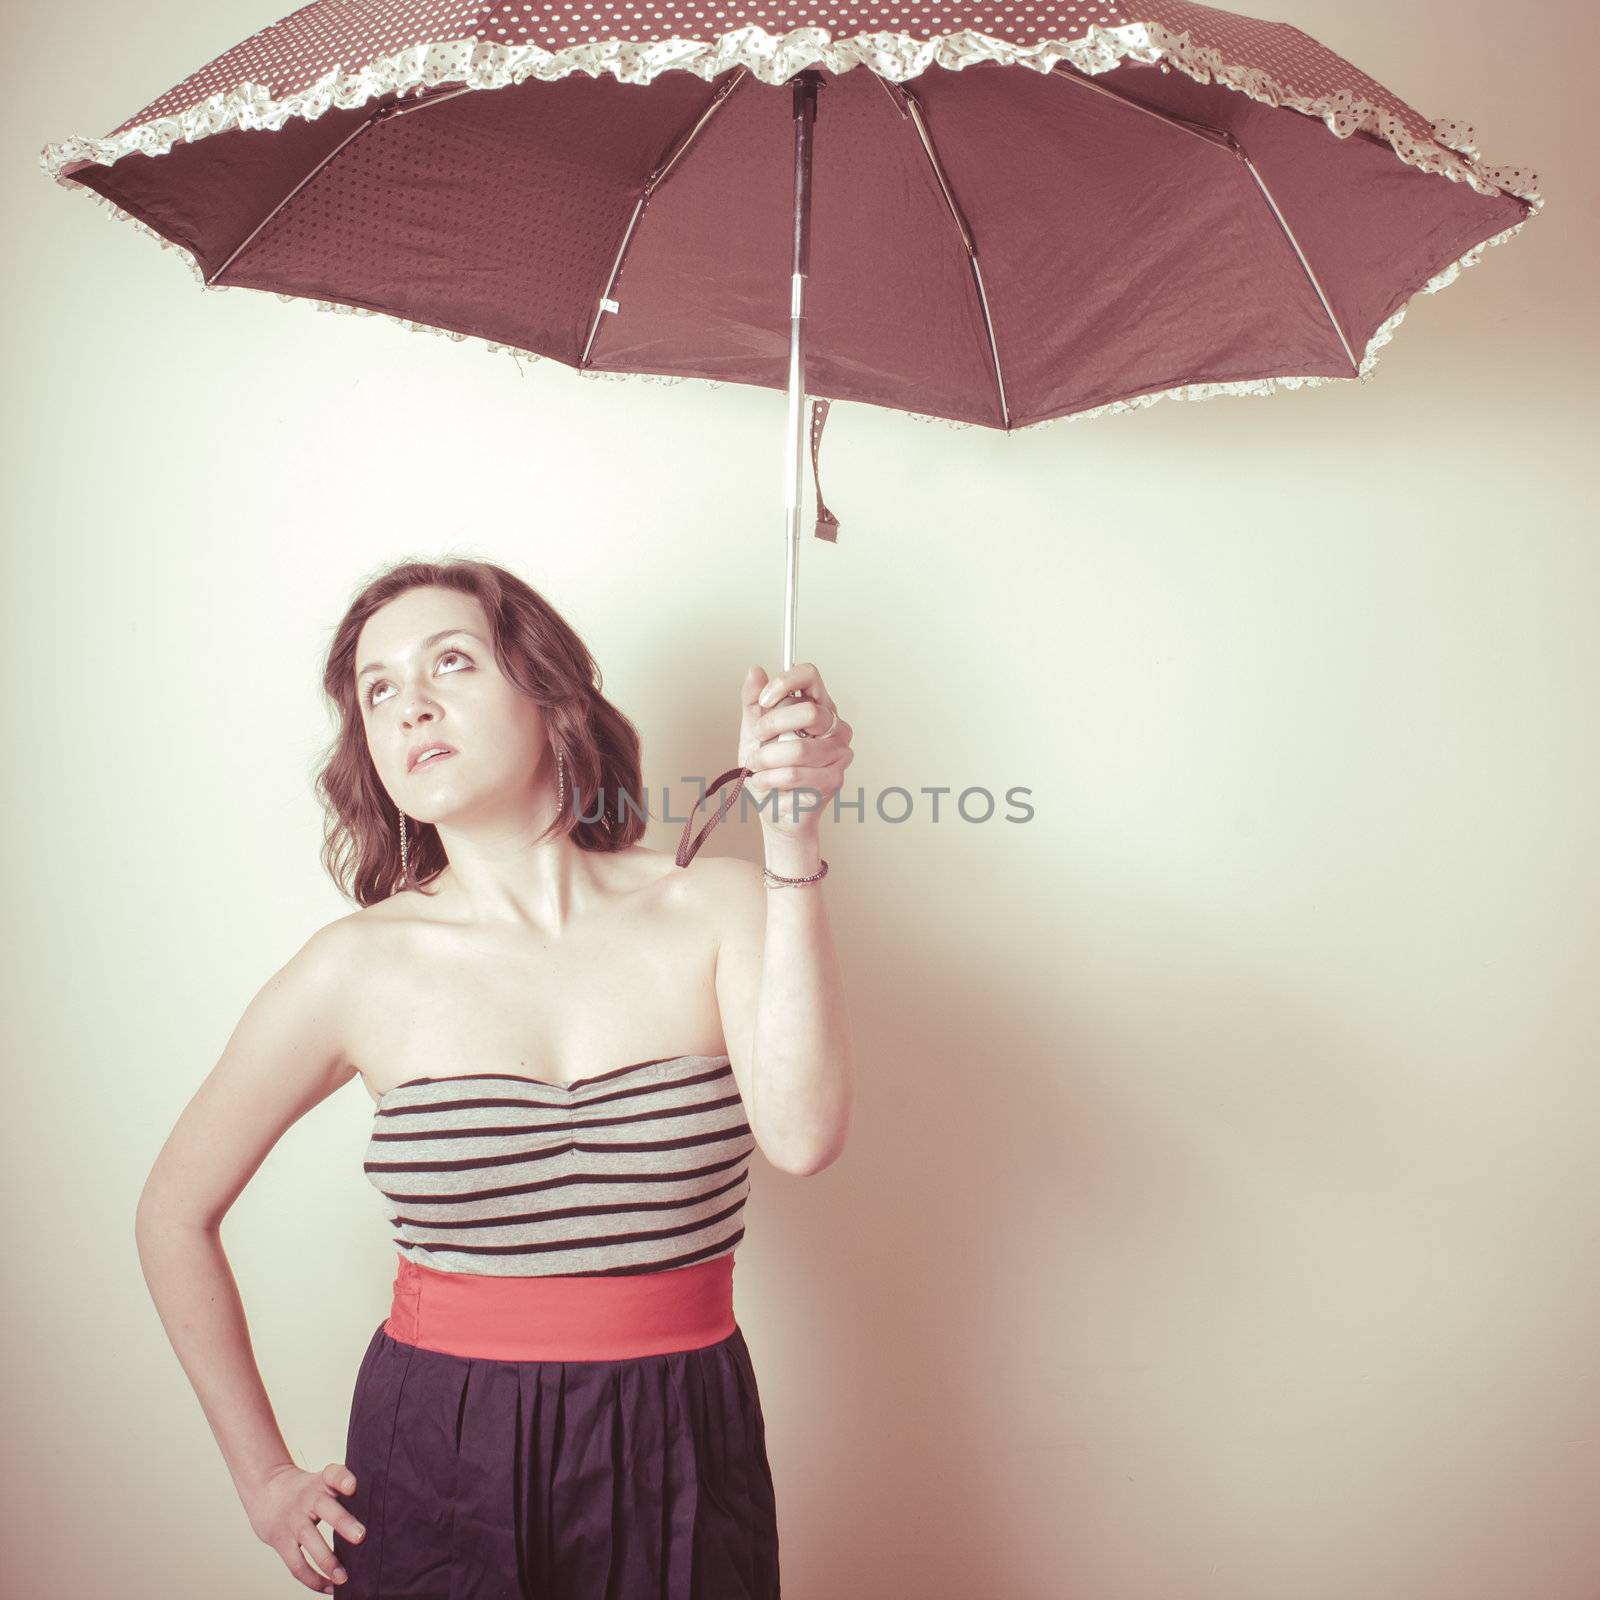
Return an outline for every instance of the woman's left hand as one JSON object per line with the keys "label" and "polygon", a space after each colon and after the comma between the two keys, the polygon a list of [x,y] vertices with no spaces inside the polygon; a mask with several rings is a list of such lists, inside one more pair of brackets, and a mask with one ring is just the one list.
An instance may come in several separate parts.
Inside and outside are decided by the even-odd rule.
{"label": "woman's left hand", "polygon": [[752,770],[742,789],[753,796],[765,834],[805,840],[818,837],[822,807],[841,787],[845,770],[854,758],[851,725],[839,715],[814,663],[798,663],[770,679],[760,665],[750,667],[742,689],[742,715],[739,739],[739,764]]}

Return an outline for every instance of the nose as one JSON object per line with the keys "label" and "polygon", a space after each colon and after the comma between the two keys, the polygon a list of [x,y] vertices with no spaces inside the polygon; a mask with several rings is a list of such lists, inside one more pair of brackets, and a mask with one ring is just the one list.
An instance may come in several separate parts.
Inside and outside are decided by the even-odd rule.
{"label": "nose", "polygon": [[436,719],[437,712],[435,703],[423,689],[418,688],[407,691],[408,697],[401,710],[401,722],[408,729]]}

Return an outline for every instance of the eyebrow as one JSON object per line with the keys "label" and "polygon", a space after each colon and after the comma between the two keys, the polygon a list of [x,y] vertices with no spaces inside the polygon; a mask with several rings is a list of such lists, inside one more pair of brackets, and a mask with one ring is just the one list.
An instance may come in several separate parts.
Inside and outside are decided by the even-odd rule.
{"label": "eyebrow", "polygon": [[[451,628],[431,635],[422,641],[422,648],[427,649],[446,638],[458,635],[474,639],[481,644],[486,642],[469,629]],[[386,670],[385,664],[378,662],[370,662],[359,670],[357,677],[358,682],[368,674],[375,671]]]}

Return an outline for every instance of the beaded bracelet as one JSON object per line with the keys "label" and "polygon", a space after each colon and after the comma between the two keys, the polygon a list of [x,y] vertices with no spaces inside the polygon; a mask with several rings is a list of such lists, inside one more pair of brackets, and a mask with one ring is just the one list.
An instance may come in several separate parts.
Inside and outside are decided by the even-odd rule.
{"label": "beaded bracelet", "polygon": [[808,876],[795,878],[784,877],[775,873],[769,868],[763,866],[764,881],[767,887],[800,886],[816,882],[825,877],[829,869],[827,861],[823,858],[819,871]]}

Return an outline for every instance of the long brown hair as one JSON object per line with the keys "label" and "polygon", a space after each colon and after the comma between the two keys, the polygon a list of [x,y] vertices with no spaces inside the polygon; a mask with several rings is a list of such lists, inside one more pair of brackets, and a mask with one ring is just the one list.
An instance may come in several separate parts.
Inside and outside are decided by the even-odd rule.
{"label": "long brown hair", "polygon": [[[323,669],[323,688],[334,709],[338,727],[314,782],[325,811],[322,863],[342,891],[364,907],[390,896],[400,887],[402,873],[398,811],[381,782],[370,756],[355,683],[355,651],[362,626],[383,605],[415,586],[441,586],[477,597],[487,617],[499,668],[516,689],[537,701],[545,714],[556,749],[565,756],[566,803],[545,833],[571,834],[581,849],[613,852],[634,844],[644,832],[647,810],[642,794],[639,735],[633,723],[600,693],[600,668],[578,635],[541,594],[503,567],[476,559],[454,558],[435,562],[406,559],[365,582],[336,628]],[[448,863],[436,827],[407,818],[408,887],[424,889]],[[600,816],[592,816],[595,794],[604,796]]]}

